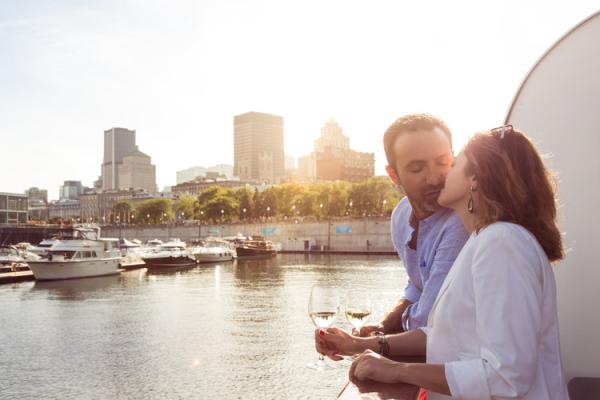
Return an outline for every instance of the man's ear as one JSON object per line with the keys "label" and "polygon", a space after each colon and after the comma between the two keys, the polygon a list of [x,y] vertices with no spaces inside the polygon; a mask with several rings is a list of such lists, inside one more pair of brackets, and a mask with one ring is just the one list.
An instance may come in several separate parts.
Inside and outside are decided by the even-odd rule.
{"label": "man's ear", "polygon": [[392,181],[396,186],[400,186],[401,184],[398,176],[394,168],[390,165],[386,165],[386,167],[385,168],[388,175]]}

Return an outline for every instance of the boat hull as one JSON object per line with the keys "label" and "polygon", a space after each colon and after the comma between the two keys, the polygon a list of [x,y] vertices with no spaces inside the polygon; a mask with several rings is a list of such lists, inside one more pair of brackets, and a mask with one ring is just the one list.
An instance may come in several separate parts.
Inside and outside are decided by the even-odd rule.
{"label": "boat hull", "polygon": [[119,266],[120,258],[112,258],[110,259],[89,260],[81,261],[65,261],[61,262],[44,260],[32,261],[27,262],[36,280],[54,280],[69,279],[84,278],[117,274],[121,272]]}
{"label": "boat hull", "polygon": [[237,247],[236,251],[238,259],[257,258],[266,258],[271,257],[276,255],[276,250],[274,249],[247,248],[244,247]]}
{"label": "boat hull", "polygon": [[233,259],[233,255],[225,255],[201,254],[195,254],[195,257],[198,263],[204,263],[219,262],[232,261]]}
{"label": "boat hull", "polygon": [[187,256],[167,256],[163,257],[143,257],[143,260],[148,268],[174,268],[181,267],[192,266],[196,264],[196,260]]}

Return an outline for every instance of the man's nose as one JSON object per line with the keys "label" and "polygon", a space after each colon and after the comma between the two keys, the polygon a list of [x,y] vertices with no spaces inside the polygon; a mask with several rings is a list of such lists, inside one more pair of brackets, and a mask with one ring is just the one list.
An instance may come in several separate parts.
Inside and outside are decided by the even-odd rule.
{"label": "man's nose", "polygon": [[442,169],[434,168],[430,170],[428,174],[427,173],[426,182],[427,184],[432,186],[436,186],[440,185],[444,182],[445,178],[445,173]]}

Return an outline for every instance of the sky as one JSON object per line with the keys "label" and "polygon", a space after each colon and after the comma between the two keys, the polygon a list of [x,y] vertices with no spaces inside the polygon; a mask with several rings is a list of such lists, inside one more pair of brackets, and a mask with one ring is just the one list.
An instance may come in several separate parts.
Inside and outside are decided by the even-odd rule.
{"label": "sky", "polygon": [[176,171],[190,167],[233,162],[233,116],[253,110],[284,116],[285,154],[297,157],[310,153],[324,123],[332,117],[340,124],[355,150],[375,152],[376,174],[384,174],[383,132],[396,118],[411,112],[428,112],[443,118],[453,131],[455,148],[459,150],[473,132],[501,125],[520,83],[542,54],[573,26],[600,9],[600,0],[592,1],[361,1],[212,0],[208,1],[43,1],[1,1],[0,7],[0,191],[21,193],[31,185],[48,189],[50,199],[58,198],[58,189],[64,180],[80,180],[89,187],[100,174],[103,151],[103,131],[115,126],[136,129],[139,149],[151,156],[156,167],[158,188],[175,184]]}

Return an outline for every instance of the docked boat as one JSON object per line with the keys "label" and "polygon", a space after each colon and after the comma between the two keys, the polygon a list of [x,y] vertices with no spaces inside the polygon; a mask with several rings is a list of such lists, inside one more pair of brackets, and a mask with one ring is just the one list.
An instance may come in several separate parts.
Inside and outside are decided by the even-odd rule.
{"label": "docked boat", "polygon": [[236,256],[235,246],[224,240],[213,238],[209,238],[200,242],[199,245],[192,248],[192,254],[198,263],[202,263],[221,262],[232,261]]}
{"label": "docked boat", "polygon": [[100,239],[100,227],[75,226],[68,230],[63,231],[57,242],[47,250],[47,258],[27,261],[36,280],[52,280],[82,278],[111,275],[120,273],[119,264],[121,256],[116,239]]}
{"label": "docked boat", "polygon": [[144,267],[146,263],[145,262],[142,257],[143,252],[140,244],[135,242],[124,239],[119,239],[118,244],[121,251],[122,257],[120,264],[120,267],[124,269],[131,269]]}
{"label": "docked boat", "polygon": [[19,252],[14,246],[0,245],[0,266],[10,266],[14,264],[24,263],[26,261]]}
{"label": "docked boat", "polygon": [[31,246],[28,250],[28,251],[37,255],[41,257],[47,257],[48,253],[48,250],[55,244],[59,242],[58,238],[52,237],[54,238],[50,238],[42,240],[37,246]]}
{"label": "docked boat", "polygon": [[235,240],[237,257],[241,259],[246,258],[264,258],[276,255],[277,250],[273,243],[261,236],[254,236],[244,239],[240,239],[238,238]]}
{"label": "docked boat", "polygon": [[186,267],[193,266],[196,264],[196,260],[187,246],[185,242],[184,242],[177,239],[164,243],[155,248],[147,248],[142,254],[142,258],[148,268],[163,268]]}

